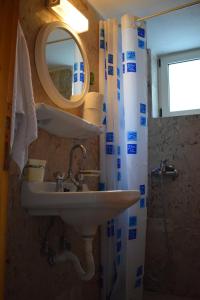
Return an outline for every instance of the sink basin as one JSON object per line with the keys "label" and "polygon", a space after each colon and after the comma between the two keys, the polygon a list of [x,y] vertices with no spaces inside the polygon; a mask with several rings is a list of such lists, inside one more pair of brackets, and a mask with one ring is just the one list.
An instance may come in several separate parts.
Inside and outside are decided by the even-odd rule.
{"label": "sink basin", "polygon": [[22,188],[22,206],[28,210],[29,214],[36,216],[60,216],[67,224],[74,226],[77,231],[83,236],[92,236],[95,234],[97,227],[118,214],[138,201],[140,194],[137,190],[124,190],[102,191],[71,192],[55,192],[56,184],[52,182],[24,182]]}

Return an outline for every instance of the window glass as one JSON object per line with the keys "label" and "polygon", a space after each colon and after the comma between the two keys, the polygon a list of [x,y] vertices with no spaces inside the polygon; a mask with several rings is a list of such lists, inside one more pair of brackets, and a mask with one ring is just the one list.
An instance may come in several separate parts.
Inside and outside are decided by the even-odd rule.
{"label": "window glass", "polygon": [[187,61],[177,63],[169,64],[169,104],[170,112],[190,110],[196,109],[200,109],[200,59],[193,60]]}

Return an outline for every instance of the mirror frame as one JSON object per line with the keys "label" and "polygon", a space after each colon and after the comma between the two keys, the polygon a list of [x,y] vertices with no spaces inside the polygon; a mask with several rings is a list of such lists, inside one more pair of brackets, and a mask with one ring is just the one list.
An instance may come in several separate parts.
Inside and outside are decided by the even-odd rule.
{"label": "mirror frame", "polygon": [[[72,30],[66,23],[57,21],[58,22],[54,22],[46,24],[41,28],[38,34],[36,39],[35,50],[35,60],[37,72],[41,83],[45,91],[54,104],[61,108],[66,109],[72,108],[80,106],[83,102],[85,96],[89,89],[89,78],[90,76],[89,65],[85,49],[81,40],[77,33]],[[50,33],[54,31],[57,28],[62,28],[70,33],[79,47],[84,63],[84,71],[85,77],[83,90],[81,94],[72,96],[71,100],[67,99],[61,95],[55,86],[50,76],[47,64],[46,62],[45,49],[46,42]]]}

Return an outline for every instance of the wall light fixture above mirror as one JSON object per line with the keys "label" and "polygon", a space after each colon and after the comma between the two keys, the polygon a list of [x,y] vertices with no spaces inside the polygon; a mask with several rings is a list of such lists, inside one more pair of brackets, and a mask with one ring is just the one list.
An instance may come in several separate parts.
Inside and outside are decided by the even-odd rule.
{"label": "wall light fixture above mirror", "polygon": [[76,8],[67,0],[47,0],[47,6],[51,11],[57,15],[76,32],[79,33],[87,31],[89,26],[88,19]]}
{"label": "wall light fixture above mirror", "polygon": [[62,22],[53,22],[42,27],[37,36],[35,48],[35,59],[37,71],[42,85],[45,91],[50,98],[58,107],[66,109],[80,106],[83,102],[84,97],[88,91],[89,87],[89,66],[86,52],[80,38],[69,26]]}

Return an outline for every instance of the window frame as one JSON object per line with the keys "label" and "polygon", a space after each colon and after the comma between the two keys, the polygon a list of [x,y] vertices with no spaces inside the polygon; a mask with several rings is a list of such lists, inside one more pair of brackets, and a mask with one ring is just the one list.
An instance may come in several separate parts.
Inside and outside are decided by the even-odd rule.
{"label": "window frame", "polygon": [[200,108],[198,109],[175,111],[171,112],[170,109],[170,101],[169,80],[169,70],[168,65],[175,63],[188,62],[186,61],[199,60],[200,58],[200,48],[196,49],[179,52],[163,55],[159,55],[158,58],[158,98],[159,106],[162,111],[162,117],[178,116],[187,115],[191,115],[200,114]]}

